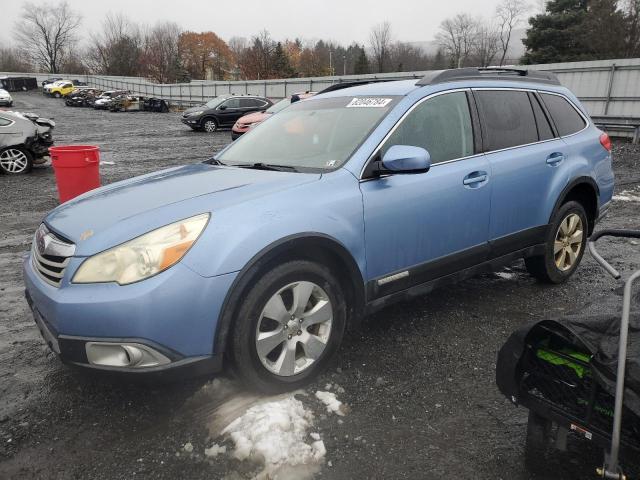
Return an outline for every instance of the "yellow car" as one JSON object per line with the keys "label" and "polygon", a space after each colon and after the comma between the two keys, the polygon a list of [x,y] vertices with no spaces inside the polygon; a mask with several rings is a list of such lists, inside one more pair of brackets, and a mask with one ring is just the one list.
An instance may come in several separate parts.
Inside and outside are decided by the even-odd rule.
{"label": "yellow car", "polygon": [[52,87],[48,89],[49,95],[56,97],[54,98],[59,98],[68,94],[72,92],[75,88],[72,82],[56,82]]}

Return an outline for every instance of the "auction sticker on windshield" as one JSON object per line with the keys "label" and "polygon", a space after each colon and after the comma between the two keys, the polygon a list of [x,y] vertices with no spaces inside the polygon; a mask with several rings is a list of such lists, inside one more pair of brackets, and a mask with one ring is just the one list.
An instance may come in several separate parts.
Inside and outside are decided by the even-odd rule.
{"label": "auction sticker on windshield", "polygon": [[345,107],[352,108],[356,107],[363,108],[382,108],[387,106],[392,100],[391,98],[353,98],[351,102]]}

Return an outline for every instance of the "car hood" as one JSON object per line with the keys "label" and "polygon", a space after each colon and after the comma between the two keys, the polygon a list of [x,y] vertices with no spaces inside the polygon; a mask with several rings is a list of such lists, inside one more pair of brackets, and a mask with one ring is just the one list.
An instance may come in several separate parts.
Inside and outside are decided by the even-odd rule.
{"label": "car hood", "polygon": [[192,107],[187,109],[182,113],[185,114],[207,110],[210,108],[205,105],[200,105],[198,106]]}
{"label": "car hood", "polygon": [[80,256],[92,254],[131,239],[148,231],[203,212],[211,212],[246,201],[314,181],[320,178],[320,174],[294,173],[197,164],[165,170],[119,182],[91,191],[59,206],[45,218],[45,222],[53,231],[77,244],[76,254]]}
{"label": "car hood", "polygon": [[255,112],[245,115],[238,120],[237,123],[244,124],[250,124],[264,121],[267,118],[272,115],[264,112]]}

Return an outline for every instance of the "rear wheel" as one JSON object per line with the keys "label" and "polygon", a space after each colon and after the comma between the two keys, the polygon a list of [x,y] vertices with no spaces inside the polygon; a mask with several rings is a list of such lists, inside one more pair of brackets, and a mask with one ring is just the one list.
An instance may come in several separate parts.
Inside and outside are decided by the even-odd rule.
{"label": "rear wheel", "polygon": [[260,278],[245,296],[233,327],[230,352],[236,372],[249,387],[268,392],[276,392],[296,389],[308,382],[321,372],[338,349],[343,337],[346,320],[346,302],[338,282],[326,267],[309,261],[292,261],[275,268]]}
{"label": "rear wheel", "polygon": [[526,269],[536,278],[546,283],[558,284],[567,280],[575,271],[580,263],[586,247],[588,231],[588,221],[584,207],[576,201],[570,201],[561,206],[553,218],[546,239],[544,255],[532,257],[525,259]]}
{"label": "rear wheel", "polygon": [[0,152],[0,169],[3,173],[10,174],[19,174],[28,173],[31,169],[33,165],[33,156],[29,151],[18,147],[10,147],[1,151]]}

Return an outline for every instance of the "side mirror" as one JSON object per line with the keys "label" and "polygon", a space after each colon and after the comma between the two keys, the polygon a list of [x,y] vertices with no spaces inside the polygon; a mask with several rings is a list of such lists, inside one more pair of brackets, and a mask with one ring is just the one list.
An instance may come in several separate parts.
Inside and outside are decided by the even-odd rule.
{"label": "side mirror", "polygon": [[218,109],[222,111],[226,110],[228,107],[225,105],[221,105]]}
{"label": "side mirror", "polygon": [[393,145],[384,155],[382,161],[382,166],[386,172],[399,174],[406,173],[423,173],[429,171],[431,164],[430,155],[426,149],[420,147],[401,145]]}

